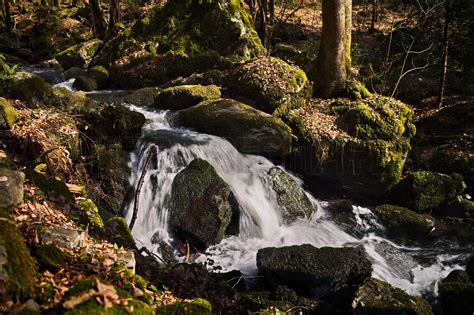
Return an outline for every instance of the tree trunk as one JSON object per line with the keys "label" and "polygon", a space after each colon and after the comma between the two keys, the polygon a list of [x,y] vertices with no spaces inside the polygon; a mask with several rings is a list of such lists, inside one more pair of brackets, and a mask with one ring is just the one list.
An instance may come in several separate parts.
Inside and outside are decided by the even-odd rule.
{"label": "tree trunk", "polygon": [[374,32],[375,30],[375,25],[378,19],[378,0],[372,0],[372,14],[371,21],[370,32]]}
{"label": "tree trunk", "polygon": [[105,34],[104,23],[101,10],[100,7],[99,0],[90,0],[90,4],[89,2],[91,12],[92,22],[95,34],[96,34],[98,38],[103,39]]}
{"label": "tree trunk", "polygon": [[351,64],[350,58],[351,36],[351,14],[352,0],[323,0],[322,6],[323,10],[323,22],[321,42],[318,57],[316,63],[316,75],[314,87],[314,91],[316,96],[327,98],[335,96],[344,90]]}
{"label": "tree trunk", "polygon": [[448,63],[449,41],[449,34],[450,12],[450,7],[449,0],[446,0],[445,5],[445,10],[443,38],[443,45],[442,68],[442,74],[440,80],[439,92],[438,97],[438,107],[441,108],[443,104],[446,82]]}
{"label": "tree trunk", "polygon": [[2,8],[4,16],[5,24],[7,32],[11,32],[13,28],[11,16],[9,0],[3,0],[3,4]]}
{"label": "tree trunk", "polygon": [[114,32],[115,30],[116,23],[120,21],[119,10],[119,0],[110,0],[109,18],[108,33],[110,34]]}

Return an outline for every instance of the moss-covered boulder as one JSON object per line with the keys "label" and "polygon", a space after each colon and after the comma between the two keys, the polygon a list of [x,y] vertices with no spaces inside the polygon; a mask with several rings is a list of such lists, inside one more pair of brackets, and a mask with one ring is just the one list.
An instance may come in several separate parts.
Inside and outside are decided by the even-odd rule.
{"label": "moss-covered boulder", "polygon": [[210,303],[206,300],[201,298],[197,298],[190,301],[184,302],[180,302],[173,304],[160,307],[156,308],[156,315],[183,315],[187,314],[192,315],[212,315],[212,307]]}
{"label": "moss-covered boulder", "polygon": [[178,123],[186,127],[193,128],[200,132],[217,135],[225,138],[235,146],[240,152],[280,158],[290,153],[292,137],[290,128],[281,120],[237,101],[229,99],[223,99],[212,101],[206,101],[188,109],[179,111],[176,116]]}
{"label": "moss-covered boulder", "polygon": [[267,174],[267,179],[276,195],[278,204],[280,207],[281,215],[286,225],[293,222],[298,218],[302,218],[309,219],[317,211],[317,207],[309,198],[301,187],[300,183],[287,173],[278,167],[272,167]]}
{"label": "moss-covered boulder", "polygon": [[444,279],[443,279],[439,285],[439,293],[442,307],[444,314],[472,314],[474,311],[474,305],[472,302],[474,295],[474,283],[469,282],[469,277],[459,275],[459,273],[453,275],[454,271]]}
{"label": "moss-covered boulder", "polygon": [[81,76],[77,77],[73,84],[73,88],[83,91],[87,92],[94,91],[98,89],[98,85],[97,81],[93,78],[88,76],[83,75],[85,76]]}
{"label": "moss-covered boulder", "polygon": [[97,106],[86,96],[85,92],[79,91],[70,91],[69,89],[62,87],[54,87],[53,90],[54,99],[51,105],[53,105],[61,110],[76,114],[77,113],[82,113],[86,112],[92,108]]}
{"label": "moss-covered boulder", "polygon": [[72,256],[55,246],[51,245],[39,245],[34,248],[33,253],[39,264],[42,269],[52,271],[50,272],[55,272],[66,265],[66,264],[72,260]]}
{"label": "moss-covered boulder", "polygon": [[443,205],[436,211],[435,210],[436,215],[446,216],[451,217],[457,217],[470,219],[474,219],[474,202],[465,198],[461,196],[457,196],[454,200],[448,203]]}
{"label": "moss-covered boulder", "polygon": [[230,229],[236,229],[230,226],[231,222],[238,225],[238,219],[240,208],[237,199],[226,182],[218,175],[213,166],[206,161],[199,159],[194,159],[184,170],[177,174],[173,181],[172,185],[171,204],[169,218],[169,225],[173,232],[182,239],[191,241],[193,245],[199,248],[206,248],[221,241]]}
{"label": "moss-covered boulder", "polygon": [[215,85],[204,86],[200,85],[184,85],[180,86],[176,86],[165,89],[158,94],[155,99],[154,102],[155,107],[167,110],[181,110],[198,104],[203,101],[218,99],[221,97],[221,93],[220,88]]}
{"label": "moss-covered boulder", "polygon": [[288,64],[282,60],[274,57],[263,57],[250,60],[240,65],[229,74],[228,79],[228,84],[232,93],[254,101],[254,107],[267,113],[277,116],[285,115],[289,110],[302,107],[307,101],[304,99],[311,96],[311,86],[304,71],[297,67]]}
{"label": "moss-covered boulder", "polygon": [[133,249],[136,247],[134,238],[129,228],[127,223],[123,217],[113,217],[106,222],[106,232],[110,240],[115,243],[120,247],[122,246],[125,248]]}
{"label": "moss-covered boulder", "polygon": [[18,171],[14,171],[3,168],[0,168],[0,209],[8,210],[19,205],[23,202],[23,184],[25,177],[24,173]]}
{"label": "moss-covered boulder", "polygon": [[162,89],[158,87],[147,87],[145,88],[139,89],[134,91],[130,94],[123,97],[122,101],[131,104],[138,106],[150,106],[154,105],[155,99],[158,94],[162,91]]}
{"label": "moss-covered boulder", "polygon": [[[135,298],[127,292],[117,286],[103,282],[99,279],[95,278],[89,278],[78,281],[65,293],[62,305],[64,309],[62,313],[70,315],[84,315],[88,314],[105,315],[124,315],[132,313],[147,315],[154,315],[155,311],[151,306]],[[106,303],[111,306],[106,307]]]}
{"label": "moss-covered boulder", "polygon": [[37,275],[37,268],[36,261],[32,258],[28,249],[26,246],[21,234],[15,224],[7,219],[2,218],[0,222],[0,301],[9,298],[14,300],[19,299],[23,300],[35,296],[35,286]]}
{"label": "moss-covered boulder", "polygon": [[270,286],[275,287],[279,285],[286,285],[292,288],[299,293],[307,296],[318,297],[322,297],[347,284],[361,284],[366,278],[370,277],[372,271],[371,264],[362,248],[333,248],[329,247],[317,248],[307,244],[299,246],[292,246],[277,248],[268,248],[260,249],[257,254],[257,265],[259,272]]}
{"label": "moss-covered boulder", "polygon": [[466,186],[461,175],[455,173],[450,175],[443,174],[426,171],[417,171],[411,173],[392,189],[390,193],[394,202],[400,205],[405,206],[417,212],[426,212],[437,208],[444,203],[451,201],[464,191]]}
{"label": "moss-covered boulder", "polygon": [[109,74],[106,68],[102,66],[96,66],[87,70],[87,75],[92,78],[96,81],[99,87],[103,87],[107,82],[109,77]]}
{"label": "moss-covered boulder", "polygon": [[94,39],[89,41],[73,46],[57,54],[55,58],[63,68],[65,70],[73,67],[82,68],[87,68],[92,58],[96,52],[102,41],[97,39]]}
{"label": "moss-covered boulder", "polygon": [[[185,77],[197,72],[205,71],[213,68],[225,61],[235,61],[246,60],[264,53],[265,51],[251,22],[249,16],[242,6],[241,1],[223,1],[176,0],[168,2],[163,6],[158,5],[149,11],[129,30],[124,31],[116,37],[107,42],[96,59],[94,63],[110,67],[111,80],[118,86],[126,87],[132,84],[136,87],[155,86],[166,82],[181,76]],[[214,27],[219,24],[219,28]]]}
{"label": "moss-covered boulder", "polygon": [[18,114],[13,106],[5,99],[0,97],[0,128],[3,129],[10,129],[18,119],[19,118]]}
{"label": "moss-covered boulder", "polygon": [[434,226],[434,219],[428,215],[419,214],[409,209],[402,207],[391,205],[382,205],[374,208],[373,211],[377,216],[380,222],[385,228],[388,235],[402,241],[412,240],[416,240],[425,236],[428,235]]}
{"label": "moss-covered boulder", "polygon": [[93,230],[99,230],[104,228],[104,224],[102,218],[100,217],[98,208],[96,204],[91,199],[85,198],[77,198],[76,202],[80,209],[79,216],[79,222],[82,224],[87,225]]}
{"label": "moss-covered boulder", "polygon": [[53,95],[53,90],[51,84],[47,83],[44,79],[36,75],[30,73],[24,72],[18,72],[14,77],[7,82],[8,86],[8,96],[13,98],[28,102],[27,106],[33,106],[44,105]]}
{"label": "moss-covered boulder", "polygon": [[363,283],[356,292],[355,297],[352,303],[354,314],[405,314],[428,315],[433,314],[431,307],[427,301],[422,298],[411,296],[402,290],[394,287],[389,284],[377,279],[371,278]]}
{"label": "moss-covered boulder", "polygon": [[305,176],[309,183],[318,182],[333,182],[349,188],[351,193],[366,196],[380,196],[400,180],[407,153],[410,149],[410,138],[415,134],[415,127],[412,120],[413,110],[407,105],[394,99],[377,95],[363,100],[336,99],[324,100],[313,100],[310,105],[304,108],[291,111],[285,118],[289,123],[298,139],[293,151],[292,158],[289,162],[290,167]]}

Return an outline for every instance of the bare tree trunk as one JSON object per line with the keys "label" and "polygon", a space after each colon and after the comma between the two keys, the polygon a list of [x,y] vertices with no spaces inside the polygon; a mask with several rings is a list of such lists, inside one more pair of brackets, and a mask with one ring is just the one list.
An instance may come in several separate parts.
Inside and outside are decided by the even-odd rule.
{"label": "bare tree trunk", "polygon": [[108,32],[109,34],[114,32],[115,30],[116,22],[117,24],[120,20],[119,9],[119,0],[110,0],[109,19]]}
{"label": "bare tree trunk", "polygon": [[2,8],[4,16],[5,24],[7,32],[11,32],[13,28],[13,25],[11,17],[10,7],[9,0],[3,0],[3,4]]}
{"label": "bare tree trunk", "polygon": [[90,4],[89,2],[91,12],[92,22],[95,34],[101,39],[103,39],[105,34],[105,31],[103,18],[102,13],[100,7],[99,0],[90,0]]}
{"label": "bare tree trunk", "polygon": [[443,37],[443,51],[442,64],[443,68],[441,77],[438,98],[438,107],[441,108],[443,104],[446,82],[448,63],[449,41],[449,34],[450,12],[450,7],[449,0],[446,0],[445,5],[445,15]]}
{"label": "bare tree trunk", "polygon": [[374,32],[375,30],[375,25],[378,20],[378,0],[372,0],[372,14],[371,21],[370,32]]}
{"label": "bare tree trunk", "polygon": [[318,57],[316,63],[316,75],[314,87],[315,95],[326,98],[334,96],[340,93],[344,90],[350,64],[350,42],[351,18],[346,15],[350,15],[352,0],[323,0],[322,4],[323,12],[323,22],[321,42]]}
{"label": "bare tree trunk", "polygon": [[352,31],[352,0],[345,0],[345,29],[344,33],[345,45],[345,51],[344,62],[346,71],[346,75],[349,76],[351,72],[352,64],[351,53]]}

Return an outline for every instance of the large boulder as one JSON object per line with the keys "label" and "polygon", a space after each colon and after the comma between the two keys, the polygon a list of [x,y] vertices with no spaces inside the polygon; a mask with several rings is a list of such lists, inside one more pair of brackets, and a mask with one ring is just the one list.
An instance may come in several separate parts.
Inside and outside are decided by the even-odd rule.
{"label": "large boulder", "polygon": [[[292,111],[285,117],[298,138],[293,156],[288,165],[297,172],[305,176],[309,185],[316,186],[321,183],[335,183],[339,186],[347,187],[353,195],[380,196],[400,180],[407,153],[410,149],[410,138],[415,134],[415,127],[412,122],[413,110],[407,105],[394,99],[377,95],[366,99],[354,101],[347,99],[315,100],[311,101],[310,106]],[[324,184],[315,188],[324,189]]]}
{"label": "large boulder", "polygon": [[392,200],[400,205],[405,206],[417,212],[425,212],[433,210],[437,208],[444,203],[451,201],[464,191],[466,186],[461,175],[455,173],[450,175],[428,172],[430,171],[417,171],[411,173],[392,189],[390,193]]}
{"label": "large boulder", "polygon": [[138,106],[151,106],[154,104],[156,96],[162,91],[162,89],[158,87],[144,87],[146,88],[139,89],[134,91],[130,94],[123,97],[122,100],[123,102],[131,104]]}
{"label": "large boulder", "polygon": [[439,285],[439,291],[441,304],[444,314],[470,314],[474,313],[474,304],[472,303],[474,295],[474,283],[471,283],[468,275],[460,273],[457,271],[453,271],[444,279],[443,279]]}
{"label": "large boulder", "polygon": [[431,307],[427,301],[420,297],[411,296],[402,290],[382,281],[372,278],[370,278],[364,282],[364,284],[358,288],[354,299],[352,303],[352,307],[355,314],[402,314],[425,315],[429,315],[433,314]]}
{"label": "large boulder", "polygon": [[156,107],[167,110],[181,110],[198,104],[203,101],[210,100],[219,99],[221,96],[220,88],[215,85],[204,86],[200,85],[182,85],[163,89],[156,97],[154,101],[155,108]]}
{"label": "large boulder", "polygon": [[362,284],[366,278],[370,277],[372,271],[371,264],[366,255],[363,249],[350,247],[346,248],[333,248],[329,247],[317,248],[307,244],[299,246],[292,246],[277,248],[264,248],[259,250],[257,254],[257,265],[259,272],[270,286],[275,287],[279,285],[286,285],[294,289],[302,294],[314,297],[322,297],[348,284]]}
{"label": "large boulder", "polygon": [[23,184],[25,177],[24,173],[18,171],[14,171],[0,168],[0,209],[4,209],[9,210],[9,209],[17,206],[23,202]]}
{"label": "large boulder", "polygon": [[3,129],[10,129],[18,119],[19,118],[18,114],[13,106],[5,99],[0,97],[0,128]]}
{"label": "large boulder", "polygon": [[48,100],[52,98],[53,94],[53,89],[51,85],[42,78],[38,76],[31,73],[25,72],[18,72],[13,78],[7,81],[8,89],[8,96],[12,98],[17,99],[28,102],[27,105],[31,107],[40,105],[44,105]]}
{"label": "large boulder", "polygon": [[278,204],[280,207],[281,215],[286,225],[293,222],[298,218],[302,218],[309,219],[317,210],[317,206],[311,201],[302,187],[295,179],[279,167],[272,167],[267,174],[267,179],[276,195]]}
{"label": "large boulder", "polygon": [[273,57],[261,57],[249,61],[239,65],[232,71],[228,77],[228,84],[232,93],[250,100],[255,100],[255,108],[276,116],[282,116],[292,109],[303,107],[307,101],[304,99],[311,96],[311,85],[304,71],[297,67],[288,64],[283,60]]}
{"label": "large boulder", "polygon": [[89,41],[75,45],[57,54],[55,58],[63,68],[65,70],[74,67],[83,68],[87,68],[102,41],[98,39],[94,39]]}
{"label": "large boulder", "polygon": [[409,209],[402,207],[391,205],[382,205],[374,208],[373,211],[377,216],[380,222],[385,228],[388,235],[402,241],[415,240],[423,237],[427,235],[431,232],[434,226],[434,219],[428,215],[419,214]]}
{"label": "large boulder", "polygon": [[205,101],[196,106],[178,112],[176,116],[177,120],[181,125],[195,129],[200,132],[217,135],[227,139],[241,152],[251,154],[257,154],[272,157],[282,157],[290,153],[292,136],[290,128],[281,120],[237,101],[229,99],[223,99],[212,101]]}
{"label": "large boulder", "polygon": [[238,217],[240,212],[240,208],[237,200],[229,186],[217,173],[211,164],[201,159],[194,159],[184,170],[177,174],[173,181],[172,185],[171,204],[169,218],[169,225],[173,232],[183,239],[190,240],[197,248],[205,248],[221,241],[227,233],[229,235],[229,229],[235,230],[235,225],[238,224]]}
{"label": "large boulder", "polygon": [[224,1],[177,0],[168,2],[163,6],[157,6],[142,17],[129,31],[123,32],[116,37],[107,42],[95,60],[95,64],[103,65],[111,68],[111,78],[116,85],[124,87],[132,85],[136,87],[152,86],[161,84],[181,76],[185,77],[197,72],[207,70],[224,63],[249,59],[256,56],[262,55],[265,51],[247,13],[243,7],[240,1]]}

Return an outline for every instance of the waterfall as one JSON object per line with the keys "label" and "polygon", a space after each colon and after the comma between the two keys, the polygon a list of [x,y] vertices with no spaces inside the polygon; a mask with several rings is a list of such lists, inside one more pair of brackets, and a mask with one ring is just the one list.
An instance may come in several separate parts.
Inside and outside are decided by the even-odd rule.
{"label": "waterfall", "polygon": [[[275,165],[265,157],[240,154],[229,142],[222,138],[175,127],[169,121],[170,112],[164,111],[155,111],[128,105],[132,109],[145,115],[147,119],[136,151],[131,154],[130,165],[132,172],[130,178],[130,186],[136,187],[146,159],[148,150],[153,146],[157,146],[157,156],[148,170],[140,193],[138,215],[132,232],[141,246],[145,246],[159,256],[159,246],[152,241],[158,238],[170,243],[172,239],[167,227],[172,183],[175,176],[195,158],[201,158],[213,165],[217,172],[230,186],[243,209],[240,218],[240,235],[227,237],[222,242],[207,249],[206,253],[202,254],[196,258],[197,263],[211,260],[224,271],[238,269],[245,274],[252,275],[256,273],[256,254],[259,248],[272,246],[277,247],[289,245],[311,244],[317,247],[363,246],[373,263],[373,276],[401,288],[414,295],[437,295],[437,281],[449,274],[452,270],[462,268],[458,263],[462,257],[462,250],[428,249],[401,246],[382,237],[383,228],[369,209],[353,205],[353,212],[357,220],[357,226],[353,234],[342,229],[329,217],[325,209],[328,203],[319,201],[307,193],[319,210],[309,221],[301,219],[289,225],[283,225],[275,195],[265,179],[266,172]],[[130,222],[134,206],[133,201],[126,207],[126,219]],[[420,256],[425,261],[422,266],[419,262]]]}

